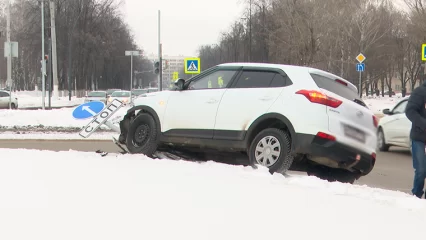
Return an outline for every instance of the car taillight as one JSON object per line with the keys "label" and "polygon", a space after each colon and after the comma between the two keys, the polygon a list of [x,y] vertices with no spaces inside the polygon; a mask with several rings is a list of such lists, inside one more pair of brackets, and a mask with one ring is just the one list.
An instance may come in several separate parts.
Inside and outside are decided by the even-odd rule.
{"label": "car taillight", "polygon": [[379,121],[377,116],[373,115],[373,123],[376,128],[378,127],[378,123]]}
{"label": "car taillight", "polygon": [[318,132],[316,136],[318,137],[332,141],[335,141],[336,139],[335,137],[329,134],[322,132]]}
{"label": "car taillight", "polygon": [[296,94],[300,94],[305,96],[310,102],[321,104],[334,108],[335,108],[339,107],[342,103],[343,102],[339,100],[326,95],[321,92],[314,90],[300,90],[296,92]]}

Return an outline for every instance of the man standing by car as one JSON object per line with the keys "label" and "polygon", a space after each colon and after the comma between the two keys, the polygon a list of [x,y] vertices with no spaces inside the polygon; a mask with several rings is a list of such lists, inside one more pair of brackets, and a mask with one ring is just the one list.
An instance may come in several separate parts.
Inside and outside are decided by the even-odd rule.
{"label": "man standing by car", "polygon": [[408,119],[411,121],[412,125],[410,133],[410,136],[412,144],[412,152],[413,166],[415,170],[413,184],[412,193],[419,198],[423,198],[422,197],[424,193],[424,189],[426,174],[426,152],[425,154],[426,146],[426,80],[422,85],[415,89],[411,94],[409,98],[405,112]]}

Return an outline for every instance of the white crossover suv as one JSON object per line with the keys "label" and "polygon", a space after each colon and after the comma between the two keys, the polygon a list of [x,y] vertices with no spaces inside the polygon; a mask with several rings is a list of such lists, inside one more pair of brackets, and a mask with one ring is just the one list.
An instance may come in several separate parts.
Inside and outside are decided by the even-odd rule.
{"label": "white crossover suv", "polygon": [[228,63],[215,66],[186,81],[182,79],[177,80],[173,90],[151,93],[150,97],[136,99],[134,105],[127,113],[120,123],[120,132],[119,142],[127,147],[130,153],[141,153],[151,157],[159,148],[165,147],[187,149],[201,153],[211,151],[223,153],[242,153],[248,156],[251,165],[264,165],[272,172],[284,173],[288,170],[302,171],[329,181],[353,182],[373,169],[376,157],[377,131],[378,120],[374,115],[358,97],[356,87],[348,81],[330,73],[312,68],[286,65],[254,63]]}

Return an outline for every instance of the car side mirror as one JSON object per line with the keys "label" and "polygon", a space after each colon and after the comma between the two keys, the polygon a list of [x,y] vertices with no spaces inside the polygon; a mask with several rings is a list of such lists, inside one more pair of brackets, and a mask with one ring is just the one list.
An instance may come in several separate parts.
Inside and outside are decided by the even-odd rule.
{"label": "car side mirror", "polygon": [[393,113],[388,109],[384,109],[383,112],[385,115],[392,115]]}
{"label": "car side mirror", "polygon": [[179,91],[183,90],[185,82],[185,80],[181,78],[177,80],[176,80],[174,84]]}

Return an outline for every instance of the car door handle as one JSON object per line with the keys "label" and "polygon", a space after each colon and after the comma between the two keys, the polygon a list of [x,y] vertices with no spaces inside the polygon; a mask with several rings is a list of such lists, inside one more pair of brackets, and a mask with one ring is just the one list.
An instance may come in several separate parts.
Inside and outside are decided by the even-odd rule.
{"label": "car door handle", "polygon": [[217,102],[217,100],[215,99],[211,99],[207,101],[207,103],[212,104]]}
{"label": "car door handle", "polygon": [[261,97],[260,100],[264,101],[268,101],[274,99],[272,97],[268,96],[263,96],[265,97]]}

